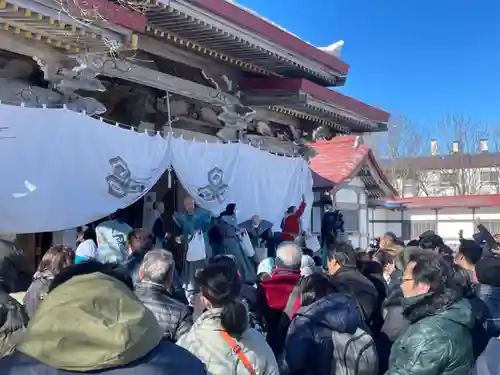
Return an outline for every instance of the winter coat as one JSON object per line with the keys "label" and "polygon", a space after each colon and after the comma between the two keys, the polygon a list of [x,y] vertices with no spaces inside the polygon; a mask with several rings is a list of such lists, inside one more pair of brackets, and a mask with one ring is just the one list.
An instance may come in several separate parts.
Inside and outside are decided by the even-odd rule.
{"label": "winter coat", "polygon": [[354,267],[343,267],[338,273],[331,277],[333,284],[339,292],[352,296],[358,303],[365,322],[369,323],[376,308],[378,303],[378,294],[374,285]]}
{"label": "winter coat", "polygon": [[[286,335],[286,331],[288,327],[289,319],[283,313],[286,307],[290,295],[295,287],[301,281],[300,269],[295,270],[291,270],[276,268],[273,272],[270,279],[261,282],[258,288],[258,305],[262,307],[262,313],[267,323],[268,329],[267,340],[273,350],[276,354],[280,353]],[[300,295],[296,301],[292,313],[296,312],[300,306]]]}
{"label": "winter coat", "polygon": [[242,302],[246,305],[248,312],[248,322],[250,327],[253,328],[259,332],[265,337],[267,336],[267,323],[263,316],[262,310],[258,303],[257,290],[253,285],[243,284],[241,292],[241,298]]}
{"label": "winter coat", "polygon": [[33,278],[33,281],[27,291],[23,298],[23,304],[26,311],[30,319],[32,319],[36,311],[40,301],[44,299],[55,276],[53,272],[47,271],[45,272],[36,272]]}
{"label": "winter coat", "polygon": [[135,286],[135,291],[136,295],[146,307],[152,311],[163,330],[165,338],[175,343],[179,338],[190,330],[193,323],[192,313],[189,307],[173,299],[164,286],[149,282],[141,282]]}
{"label": "winter coat", "polygon": [[32,272],[28,269],[28,265],[25,257],[23,251],[12,242],[0,239],[0,288],[7,293],[15,293],[27,290],[32,280]]}
{"label": "winter coat", "polygon": [[383,304],[384,323],[382,327],[381,332],[386,335],[389,341],[393,342],[405,331],[409,324],[409,322],[403,314],[402,299],[403,301],[403,294],[399,285],[391,285],[390,283],[387,297]]}
{"label": "winter coat", "polygon": [[[228,344],[220,333],[223,329],[220,319],[221,309],[212,309],[203,313],[195,322],[190,332],[183,336],[176,344],[188,350],[205,363],[208,371],[211,375],[249,375],[249,371],[244,366],[241,361]],[[248,328],[240,338],[235,338],[243,353],[247,358],[255,371],[259,375],[279,375],[276,359],[271,349],[267,344],[264,337],[254,329]]]}
{"label": "winter coat", "polygon": [[355,303],[349,296],[341,294],[332,294],[308,306],[299,309],[291,322],[285,342],[284,349],[279,358],[280,375],[331,375],[332,364],[334,353],[332,331],[343,333],[354,333],[362,323]]}
{"label": "winter coat", "polygon": [[127,270],[135,286],[140,282],[139,271],[140,273],[140,267],[147,251],[137,250],[138,251],[133,251],[123,263],[123,267]]}
{"label": "winter coat", "polygon": [[284,217],[282,224],[282,228],[281,239],[284,241],[294,241],[296,237],[300,234],[300,220],[303,213],[306,207],[306,203],[302,202],[299,207],[295,212]]}
{"label": "winter coat", "polygon": [[34,318],[30,323],[15,353],[0,360],[1,375],[64,375],[88,373],[97,373],[104,375],[206,375],[205,368],[199,360],[183,349],[162,338],[162,331],[152,313],[141,303],[127,286],[113,277],[99,273],[94,273],[73,277],[50,292],[40,306]]}
{"label": "winter coat", "polygon": [[476,361],[474,375],[498,375],[500,372],[500,360],[499,356],[500,350],[500,339],[496,337],[491,339],[483,352]]}
{"label": "winter coat", "polygon": [[1,291],[0,292],[0,358],[13,352],[21,337],[28,323],[28,317],[20,303],[6,293]]}
{"label": "winter coat", "polygon": [[[405,312],[411,322],[409,327],[393,344],[389,361],[389,368],[385,375],[469,375],[474,362],[472,350],[472,341],[470,331],[474,323],[471,306],[465,298],[446,307],[433,307],[431,303],[421,303],[426,296],[413,297],[418,301],[412,308],[412,312],[408,314],[408,307]],[[430,300],[435,301],[432,296]]]}
{"label": "winter coat", "polygon": [[387,296],[387,292],[388,286],[384,278],[382,267],[379,262],[371,261],[362,261],[360,265],[361,272],[374,286],[377,292],[377,304],[374,306],[372,315],[370,321],[369,320],[372,335],[377,335],[380,331],[384,323],[384,320],[382,314],[382,306]]}
{"label": "winter coat", "polygon": [[500,287],[496,287],[483,284],[474,284],[474,290],[477,297],[484,303],[485,309],[484,317],[485,319],[485,326],[487,334],[491,337],[495,337],[500,335]]}

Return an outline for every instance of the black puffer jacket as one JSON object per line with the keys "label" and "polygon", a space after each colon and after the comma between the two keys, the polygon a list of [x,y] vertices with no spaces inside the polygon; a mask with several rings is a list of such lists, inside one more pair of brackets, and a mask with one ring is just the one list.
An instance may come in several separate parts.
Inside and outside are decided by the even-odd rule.
{"label": "black puffer jacket", "polygon": [[164,337],[170,341],[175,343],[179,338],[190,330],[193,324],[192,313],[189,307],[179,302],[172,297],[163,286],[148,282],[141,282],[135,286],[135,292],[137,296],[146,307],[153,312],[164,332]]}
{"label": "black puffer jacket", "polygon": [[355,302],[349,296],[342,294],[332,294],[306,307],[301,307],[297,312],[290,325],[286,339],[284,349],[279,359],[280,375],[331,375],[333,352],[332,331],[353,333],[362,323]]}
{"label": "black puffer jacket", "polygon": [[343,267],[338,273],[331,277],[331,279],[333,284],[339,292],[349,295],[356,299],[357,302],[362,310],[363,317],[366,323],[370,323],[373,314],[377,307],[378,299],[378,293],[373,283],[360,273],[356,267]]}

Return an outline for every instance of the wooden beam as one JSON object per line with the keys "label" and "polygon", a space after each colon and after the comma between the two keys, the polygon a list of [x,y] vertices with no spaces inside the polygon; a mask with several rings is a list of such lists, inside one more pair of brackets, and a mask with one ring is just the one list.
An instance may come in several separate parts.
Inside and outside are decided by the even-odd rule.
{"label": "wooden beam", "polygon": [[280,91],[262,90],[246,90],[241,93],[241,100],[245,105],[259,107],[259,106],[268,108],[270,106],[284,106],[296,104],[307,104],[307,96],[297,91],[286,91],[278,90]]}
{"label": "wooden beam", "polygon": [[255,108],[256,114],[254,119],[258,121],[266,121],[264,122],[270,121],[290,126],[297,129],[300,128],[301,121],[295,117],[286,115],[264,108]]}
{"label": "wooden beam", "polygon": [[37,57],[45,61],[49,61],[53,62],[56,61],[66,60],[69,58],[53,48],[42,42],[37,41],[19,36],[15,36],[5,31],[0,31],[0,49],[13,52],[22,55],[30,57]]}
{"label": "wooden beam", "polygon": [[240,101],[236,97],[213,88],[154,70],[137,65],[108,56],[100,55],[82,55],[77,57],[78,61],[85,65],[90,69],[98,74],[114,78],[118,78],[132,82],[162,90],[213,105],[221,106],[230,105],[239,105]]}
{"label": "wooden beam", "polygon": [[[151,37],[144,35],[140,35],[138,38],[138,49],[153,55],[177,62],[209,72],[217,72],[220,74],[226,73],[226,71],[219,68],[213,60],[206,58],[180,48],[170,45],[165,41],[159,41]],[[228,67],[227,72],[233,71],[235,70]]]}

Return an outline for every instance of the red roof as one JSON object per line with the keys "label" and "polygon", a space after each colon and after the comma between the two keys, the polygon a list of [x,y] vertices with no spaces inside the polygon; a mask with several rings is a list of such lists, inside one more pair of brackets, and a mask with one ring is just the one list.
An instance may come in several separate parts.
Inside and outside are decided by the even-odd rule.
{"label": "red roof", "polygon": [[407,197],[390,200],[390,202],[399,203],[403,204],[406,208],[417,209],[432,209],[455,208],[468,208],[491,207],[495,207],[500,206],[500,194],[491,194],[487,195],[468,195],[446,196],[418,197]]}
{"label": "red roof", "polygon": [[243,79],[240,83],[242,88],[246,89],[261,90],[267,90],[271,91],[275,90],[284,91],[300,91],[309,94],[317,100],[321,100],[350,111],[374,121],[385,122],[389,121],[390,114],[382,110],[364,103],[358,100],[335,91],[321,86],[302,78],[290,78],[266,77],[264,78],[251,78]]}
{"label": "red roof", "polygon": [[327,53],[313,46],[284,30],[232,3],[222,0],[190,0],[190,2],[215,14],[239,26],[253,31],[284,47],[288,48],[293,51],[315,60],[320,63],[329,68],[344,75],[348,73],[349,65],[338,58]]}
{"label": "red roof", "polygon": [[137,11],[132,10],[123,6],[107,0],[88,0],[82,1],[72,0],[68,5],[71,12],[73,8],[87,11],[96,12],[108,22],[114,24],[139,32],[144,32],[147,24],[147,17],[143,14]]}
{"label": "red roof", "polygon": [[357,176],[358,172],[365,166],[370,166],[376,175],[372,176],[379,185],[385,185],[389,191],[396,195],[398,195],[379,166],[371,149],[368,145],[364,144],[355,147],[356,140],[357,136],[340,136],[328,141],[318,141],[310,145],[319,155],[313,157],[310,163],[311,169],[324,181],[328,181],[333,185],[340,184]]}

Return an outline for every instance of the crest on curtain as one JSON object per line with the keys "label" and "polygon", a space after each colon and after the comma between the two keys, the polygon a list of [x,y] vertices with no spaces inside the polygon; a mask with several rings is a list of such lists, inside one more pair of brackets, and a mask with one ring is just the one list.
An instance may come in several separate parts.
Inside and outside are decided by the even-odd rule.
{"label": "crest on curtain", "polygon": [[225,202],[227,198],[227,194],[229,190],[229,186],[224,182],[224,171],[220,168],[216,166],[210,170],[207,174],[208,181],[208,185],[198,188],[198,194],[200,198],[207,202],[213,202],[217,200],[220,204],[221,203]]}
{"label": "crest on curtain", "polygon": [[140,181],[133,178],[130,170],[126,162],[119,156],[109,159],[110,166],[112,166],[113,172],[105,178],[108,185],[108,193],[117,198],[122,198],[130,194],[140,194],[145,192],[147,181]]}

